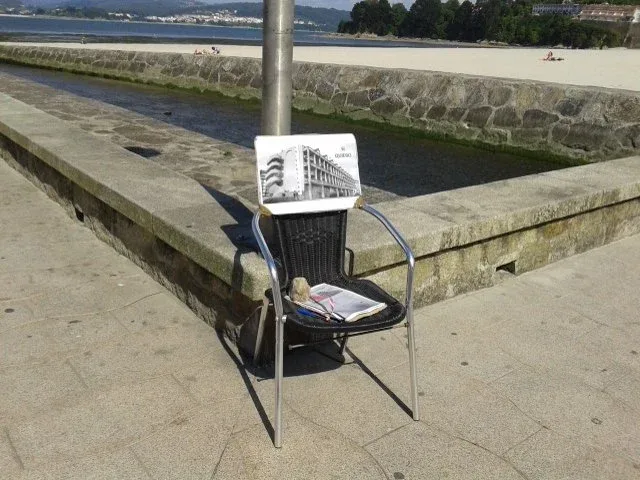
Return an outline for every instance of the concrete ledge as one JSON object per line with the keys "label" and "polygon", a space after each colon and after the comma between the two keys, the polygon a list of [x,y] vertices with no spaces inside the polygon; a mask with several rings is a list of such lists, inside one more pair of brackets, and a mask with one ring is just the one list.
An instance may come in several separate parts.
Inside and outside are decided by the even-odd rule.
{"label": "concrete ledge", "polygon": [[[143,158],[0,93],[0,135],[2,156],[16,166],[22,166],[25,174],[25,152],[65,178],[75,190],[48,192],[72,209],[88,214],[87,195],[96,199],[212,274],[219,283],[251,300],[260,299],[267,284],[266,270],[260,256],[248,251],[239,256],[237,249],[222,229],[222,225],[235,224],[234,219],[205,189],[192,179]],[[52,183],[51,172],[40,179],[41,183]],[[42,169],[31,164],[29,168],[36,171]],[[221,292],[211,292],[220,296]]]}
{"label": "concrete ledge", "polygon": [[[210,323],[220,326],[230,322],[237,325],[250,317],[268,284],[264,263],[256,253],[236,248],[224,229],[237,223],[227,210],[195,181],[87,133],[5,95],[0,95],[0,155],[65,206],[72,216],[80,216],[102,238],[146,268]],[[435,194],[377,204],[409,240],[417,255],[416,305],[424,305],[498,282],[505,271],[518,274],[640,231],[640,157],[631,157]],[[350,212],[348,244],[353,253],[353,272],[377,281],[401,298],[405,271],[402,254],[380,224],[361,211]]]}
{"label": "concrete ledge", "polygon": [[[375,206],[392,218],[410,240],[415,254],[419,258],[504,235],[508,233],[533,227],[640,197],[640,157],[630,157],[597,164],[575,167],[432,194],[379,204]],[[380,239],[380,246],[370,243],[366,247],[367,254],[358,256],[355,266],[356,274],[379,269],[402,260],[401,255],[389,250],[387,239]],[[372,227],[370,219],[360,220],[361,224],[354,218],[351,223],[352,242],[357,242],[361,232]]]}
{"label": "concrete ledge", "polygon": [[[418,260],[415,298],[418,305],[428,304],[479,288],[488,287],[500,281],[504,271],[517,275],[543,266],[558,260],[640,232],[640,157],[631,157],[598,164],[572,168],[375,205],[389,217],[410,242]],[[350,217],[349,242],[355,252],[354,273],[372,278],[400,297],[404,292],[400,289],[405,275],[401,253],[390,246],[385,235],[363,234],[377,227],[371,219],[355,211]]]}

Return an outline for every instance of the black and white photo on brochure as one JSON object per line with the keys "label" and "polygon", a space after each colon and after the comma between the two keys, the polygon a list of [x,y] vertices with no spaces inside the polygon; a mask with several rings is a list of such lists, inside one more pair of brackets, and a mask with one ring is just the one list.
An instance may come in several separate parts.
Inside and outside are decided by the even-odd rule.
{"label": "black and white photo on brochure", "polygon": [[351,134],[321,135],[257,136],[255,142],[257,161],[258,184],[260,204],[269,206],[273,213],[292,213],[325,209],[340,209],[353,207],[355,201],[361,194],[361,190],[358,167],[358,157],[355,137]]}

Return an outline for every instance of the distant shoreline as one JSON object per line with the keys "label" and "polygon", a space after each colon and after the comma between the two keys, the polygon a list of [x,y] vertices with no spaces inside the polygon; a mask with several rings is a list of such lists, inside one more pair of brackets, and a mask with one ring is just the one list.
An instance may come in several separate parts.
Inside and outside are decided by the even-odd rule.
{"label": "distant shoreline", "polygon": [[[175,25],[203,27],[232,28],[262,30],[262,25],[258,26],[251,23],[247,24],[221,23],[214,24],[208,23],[197,24],[186,22],[166,22],[143,20],[123,20],[102,18],[74,17],[51,15],[25,15],[0,13],[0,17],[39,19],[58,20],[83,21],[110,22],[114,23],[137,24]],[[335,33],[322,30],[296,29],[297,32],[301,32],[316,33],[320,35],[331,34]]]}
{"label": "distant shoreline", "polygon": [[391,42],[414,43],[451,47],[472,48],[517,48],[520,46],[504,44],[499,42],[467,42],[437,39],[406,37],[399,37],[392,35],[380,36],[372,34],[349,34],[333,32],[327,32],[322,35],[328,38],[340,38],[357,41],[370,41]]}
{"label": "distant shoreline", "polygon": [[[133,24],[153,24],[176,25],[183,25],[187,26],[191,25],[201,27],[215,27],[257,29],[261,30],[263,28],[250,25],[218,24],[196,24],[185,22],[159,22],[143,20],[122,20],[102,18],[74,17],[49,15],[27,15],[5,14],[0,14],[0,17],[27,18],[31,18],[55,20],[86,21],[107,22]],[[317,31],[320,33],[327,33],[325,32]],[[316,31],[308,30],[312,32]]]}

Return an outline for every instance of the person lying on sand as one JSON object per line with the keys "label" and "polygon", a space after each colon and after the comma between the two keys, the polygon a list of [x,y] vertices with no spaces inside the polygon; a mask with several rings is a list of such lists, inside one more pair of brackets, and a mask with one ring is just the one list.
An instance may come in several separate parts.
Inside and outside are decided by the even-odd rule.
{"label": "person lying on sand", "polygon": [[546,56],[541,59],[541,60],[546,61],[560,61],[564,60],[564,58],[558,57],[554,57],[553,52],[551,51],[549,51]]}

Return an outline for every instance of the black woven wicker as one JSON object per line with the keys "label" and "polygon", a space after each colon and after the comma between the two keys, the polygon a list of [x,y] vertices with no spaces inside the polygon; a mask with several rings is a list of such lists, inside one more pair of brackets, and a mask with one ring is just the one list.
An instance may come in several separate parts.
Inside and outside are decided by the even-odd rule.
{"label": "black woven wicker", "polygon": [[305,332],[314,333],[353,333],[388,328],[400,322],[405,318],[406,310],[402,304],[371,281],[354,278],[347,275],[344,268],[345,258],[347,211],[337,211],[273,216],[278,250],[273,252],[276,260],[282,267],[281,284],[283,297],[294,277],[305,277],[310,285],[329,283],[355,292],[374,300],[387,303],[387,307],[378,313],[351,323],[327,321],[297,314],[296,305],[283,298],[283,305],[288,327]]}

